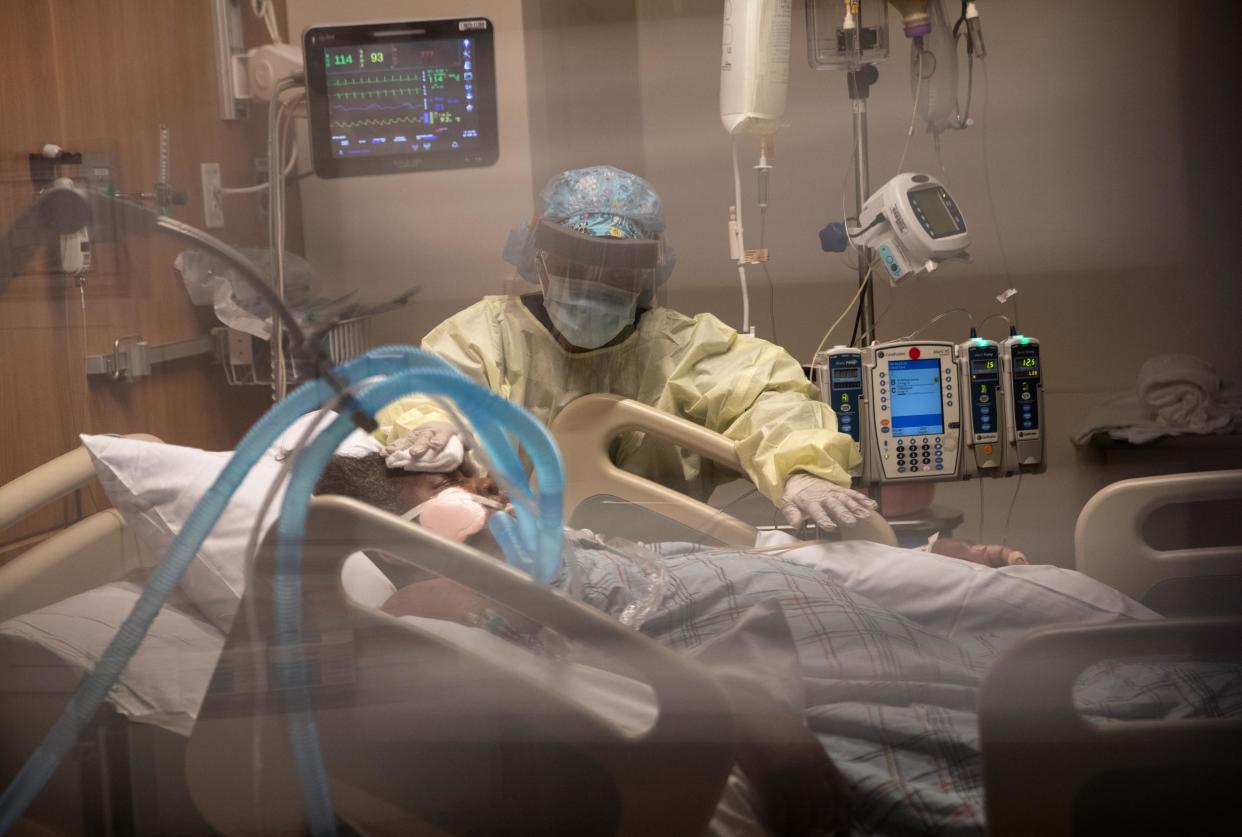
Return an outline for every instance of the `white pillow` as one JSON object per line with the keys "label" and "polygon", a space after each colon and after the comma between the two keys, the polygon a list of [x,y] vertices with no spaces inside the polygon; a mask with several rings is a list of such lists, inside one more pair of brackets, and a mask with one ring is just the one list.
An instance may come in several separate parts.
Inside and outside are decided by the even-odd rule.
{"label": "white pillow", "polygon": [[[142,542],[162,557],[193,510],[228,462],[231,454],[107,436],[81,436],[94,462],[96,473],[111,502]],[[244,588],[244,553],[261,501],[279,472],[281,464],[265,456],[259,460],[239,488],[184,574],[180,589],[220,631],[227,633]],[[279,490],[262,524],[263,533],[277,517],[284,489]]]}
{"label": "white pillow", "polygon": [[[293,449],[310,423],[314,422],[319,413],[315,412],[301,416],[282,432],[267,453],[272,458],[282,458],[285,453]],[[337,447],[336,453],[343,456],[359,457],[382,450],[382,445],[369,434],[357,428]],[[319,425],[320,430],[329,426],[338,414],[332,411],[326,411],[328,415]]]}
{"label": "white pillow", "polygon": [[[92,456],[97,475],[112,503],[141,540],[157,554],[163,555],[196,505],[225,466],[232,454],[108,436],[81,436],[82,442]],[[278,457],[297,443],[313,415],[304,416],[287,429],[247,475],[187,570],[180,586],[186,595],[219,630],[227,633],[244,588],[244,553],[262,501],[281,467]],[[380,449],[378,443],[358,430],[337,449],[343,455],[357,456]],[[264,533],[278,516],[284,488],[278,490],[260,527]]]}

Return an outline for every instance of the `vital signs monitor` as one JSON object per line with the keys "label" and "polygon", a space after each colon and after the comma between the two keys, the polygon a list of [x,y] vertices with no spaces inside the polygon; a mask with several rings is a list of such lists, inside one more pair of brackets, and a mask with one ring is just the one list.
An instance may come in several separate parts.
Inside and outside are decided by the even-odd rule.
{"label": "vital signs monitor", "polygon": [[492,165],[498,157],[495,66],[492,22],[483,17],[446,20],[316,27],[307,30],[303,39],[310,115],[310,131],[316,175],[327,178]]}
{"label": "vital signs monitor", "polygon": [[930,175],[907,173],[894,177],[866,201],[859,218],[859,228],[848,233],[855,243],[872,248],[892,281],[896,282],[925,270],[931,272],[941,261],[962,256],[970,242],[967,225],[959,208],[943,184]]}

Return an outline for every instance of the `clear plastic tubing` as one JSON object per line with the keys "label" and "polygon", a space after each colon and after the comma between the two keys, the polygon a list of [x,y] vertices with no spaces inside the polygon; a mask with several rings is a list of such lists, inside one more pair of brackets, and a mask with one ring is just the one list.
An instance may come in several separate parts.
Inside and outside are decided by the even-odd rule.
{"label": "clear plastic tubing", "polygon": [[[47,782],[84,727],[89,723],[146,635],[154,619],[223,512],[230,498],[261,456],[296,418],[314,409],[334,393],[325,382],[318,380],[304,384],[267,412],[242,439],[226,466],[194,509],[153,573],[134,607],[90,673],[83,680],[63,712],[0,797],[0,835],[7,834]],[[337,373],[347,384],[411,369],[434,370],[461,375],[442,358],[407,346],[385,346],[338,366]]]}

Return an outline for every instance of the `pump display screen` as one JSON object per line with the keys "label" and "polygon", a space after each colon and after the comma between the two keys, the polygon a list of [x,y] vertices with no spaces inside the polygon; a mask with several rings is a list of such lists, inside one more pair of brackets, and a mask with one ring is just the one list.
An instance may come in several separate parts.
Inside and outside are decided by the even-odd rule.
{"label": "pump display screen", "polygon": [[994,374],[998,373],[998,361],[993,357],[988,359],[971,361],[971,372],[974,374]]}
{"label": "pump display screen", "polygon": [[933,435],[944,433],[944,420],[941,389],[941,368],[939,359],[929,359],[894,361],[888,362],[888,376],[890,396],[892,435],[896,437]]}
{"label": "pump display screen", "polygon": [[1039,356],[1034,353],[1020,353],[1015,349],[1013,359],[1013,373],[1016,378],[1038,378],[1040,374]]}
{"label": "pump display screen", "polygon": [[861,380],[861,370],[858,368],[851,368],[849,369],[840,369],[833,372],[833,377],[834,381],[843,383],[848,382],[856,382]]}
{"label": "pump display screen", "polygon": [[945,190],[937,185],[932,187],[912,190],[908,192],[908,197],[922,225],[932,238],[940,238],[965,232],[965,225],[958,210]]}
{"label": "pump display screen", "polygon": [[485,19],[476,19],[316,28],[308,31],[304,39],[311,118],[311,137],[317,175],[331,177],[491,165],[498,157],[494,55],[491,23]]}

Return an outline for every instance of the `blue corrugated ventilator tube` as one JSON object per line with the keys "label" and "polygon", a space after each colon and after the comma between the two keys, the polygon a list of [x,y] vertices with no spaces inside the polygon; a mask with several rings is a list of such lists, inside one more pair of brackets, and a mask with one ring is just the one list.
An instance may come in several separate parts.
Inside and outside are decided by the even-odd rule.
{"label": "blue corrugated ventilator tube", "polygon": [[[489,516],[489,524],[509,563],[533,576],[538,583],[550,583],[560,568],[563,533],[563,470],[560,457],[548,432],[529,413],[454,371],[404,371],[368,388],[356,400],[369,415],[396,399],[414,392],[451,399],[478,435],[493,468],[493,475],[519,490],[513,500],[517,520],[501,513]],[[354,425],[343,415],[316,436],[297,456],[278,520],[277,574],[275,579],[276,645],[298,651],[302,642],[301,585],[302,548],[310,494],[329,460]],[[305,663],[292,657],[281,668],[289,716],[291,740],[309,828],[314,835],[335,834],[335,820],[311,708]],[[530,456],[539,488],[537,495],[530,491],[525,472],[506,434],[512,432]]]}
{"label": "blue corrugated ventilator tube", "polygon": [[[469,380],[439,357],[404,345],[377,348],[336,368],[335,373],[348,385],[395,374],[394,379],[369,387],[360,399],[370,416],[391,400],[427,385],[431,394],[452,397],[474,426],[491,463],[515,492],[517,520],[493,514],[490,525],[508,560],[544,584],[555,575],[560,561],[563,472],[559,456],[546,431],[527,413]],[[0,834],[7,834],[44,786],[84,728],[94,716],[245,476],[285,429],[300,416],[317,408],[335,392],[323,379],[307,382],[269,410],[244,436],[227,465],[196,506],[152,574],[132,611],[70,700],[64,711],[0,797]],[[278,539],[278,635],[300,638],[300,576],[301,540],[310,493],[329,457],[350,430],[349,418],[341,417],[315,440],[297,460],[285,499]],[[310,736],[293,738],[310,830],[317,835],[336,832],[327,784],[309,716],[294,705],[290,717],[295,729],[305,726]],[[540,492],[533,493],[506,433],[511,433],[523,443],[534,464]],[[295,685],[305,682],[294,668]]]}

